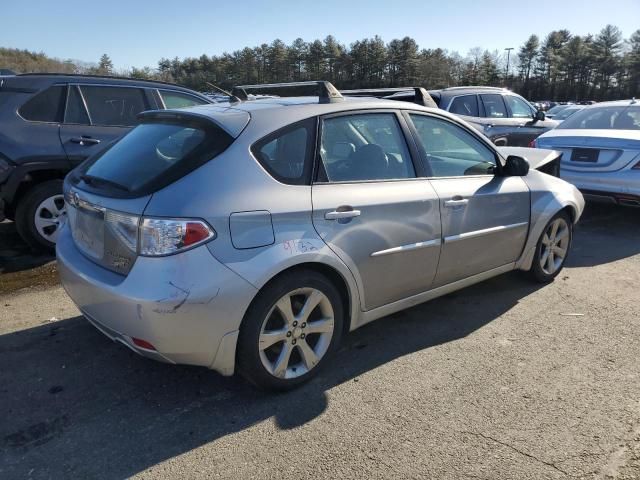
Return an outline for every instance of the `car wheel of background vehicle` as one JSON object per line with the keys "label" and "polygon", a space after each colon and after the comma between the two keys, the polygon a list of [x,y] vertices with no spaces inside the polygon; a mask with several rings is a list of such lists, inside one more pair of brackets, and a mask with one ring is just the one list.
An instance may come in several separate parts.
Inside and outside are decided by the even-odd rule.
{"label": "car wheel of background vehicle", "polygon": [[33,248],[53,252],[59,231],[66,221],[66,209],[62,190],[63,180],[50,180],[36,186],[27,192],[22,198],[16,210],[16,228],[21,237]]}
{"label": "car wheel of background vehicle", "polygon": [[279,391],[291,389],[309,380],[316,375],[339,344],[343,326],[343,306],[340,294],[332,283],[318,272],[303,270],[283,275],[260,292],[246,313],[240,330],[237,359],[239,372],[252,383],[262,389]]}
{"label": "car wheel of background vehicle", "polygon": [[552,281],[559,273],[563,268],[568,255],[572,239],[572,222],[568,215],[565,211],[561,211],[552,218],[546,226],[537,244],[532,266],[529,271],[534,279],[542,283],[547,283]]}

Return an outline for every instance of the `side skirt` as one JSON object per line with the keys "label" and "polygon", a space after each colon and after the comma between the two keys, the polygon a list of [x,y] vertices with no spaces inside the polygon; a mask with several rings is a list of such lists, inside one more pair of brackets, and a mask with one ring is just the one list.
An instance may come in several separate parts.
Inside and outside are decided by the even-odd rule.
{"label": "side skirt", "polygon": [[455,282],[450,283],[428,291],[364,312],[361,312],[359,320],[352,330],[380,318],[414,306],[455,291],[472,285],[501,274],[514,270],[517,264],[514,262],[506,265],[489,270]]}

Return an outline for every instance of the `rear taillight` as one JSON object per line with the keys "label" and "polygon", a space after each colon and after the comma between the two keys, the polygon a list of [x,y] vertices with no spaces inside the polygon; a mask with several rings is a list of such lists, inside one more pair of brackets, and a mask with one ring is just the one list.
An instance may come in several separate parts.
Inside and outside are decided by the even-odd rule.
{"label": "rear taillight", "polygon": [[640,170],[640,160],[639,162],[635,164],[632,168],[632,169],[639,170]]}
{"label": "rear taillight", "polygon": [[204,222],[199,220],[179,219],[149,218],[143,218],[140,225],[139,234],[139,255],[148,256],[161,256],[173,254],[215,238],[215,231]]}
{"label": "rear taillight", "polygon": [[537,143],[536,139],[534,139],[530,141],[528,145],[529,148],[537,148]]}

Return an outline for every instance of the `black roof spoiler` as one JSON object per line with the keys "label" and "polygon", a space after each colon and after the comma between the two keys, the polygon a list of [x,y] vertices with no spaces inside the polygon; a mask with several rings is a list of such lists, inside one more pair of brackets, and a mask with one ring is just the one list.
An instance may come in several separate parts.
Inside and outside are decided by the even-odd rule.
{"label": "black roof spoiler", "polygon": [[335,103],[345,100],[333,84],[327,81],[304,81],[302,82],[296,82],[249,85],[242,85],[234,87],[231,92],[232,96],[230,101],[245,101],[249,100],[249,96],[246,90],[271,90],[278,89],[287,90],[293,88],[309,86],[316,86],[318,90],[319,103]]}
{"label": "black roof spoiler", "polygon": [[396,88],[383,88],[365,89],[341,90],[340,93],[349,96],[365,96],[378,98],[393,99],[392,96],[400,93],[413,93],[414,98],[413,102],[420,105],[427,107],[437,108],[437,105],[427,90],[421,87],[400,87]]}

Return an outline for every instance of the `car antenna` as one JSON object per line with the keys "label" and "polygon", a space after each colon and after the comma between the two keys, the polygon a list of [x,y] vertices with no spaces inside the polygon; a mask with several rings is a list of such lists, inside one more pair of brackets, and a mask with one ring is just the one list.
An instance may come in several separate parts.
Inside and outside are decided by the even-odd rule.
{"label": "car antenna", "polygon": [[231,103],[235,103],[239,102],[243,100],[247,100],[247,98],[243,98],[231,92],[229,92],[221,88],[216,85],[209,82],[205,81],[205,84],[212,88],[216,91],[224,95],[228,96]]}

